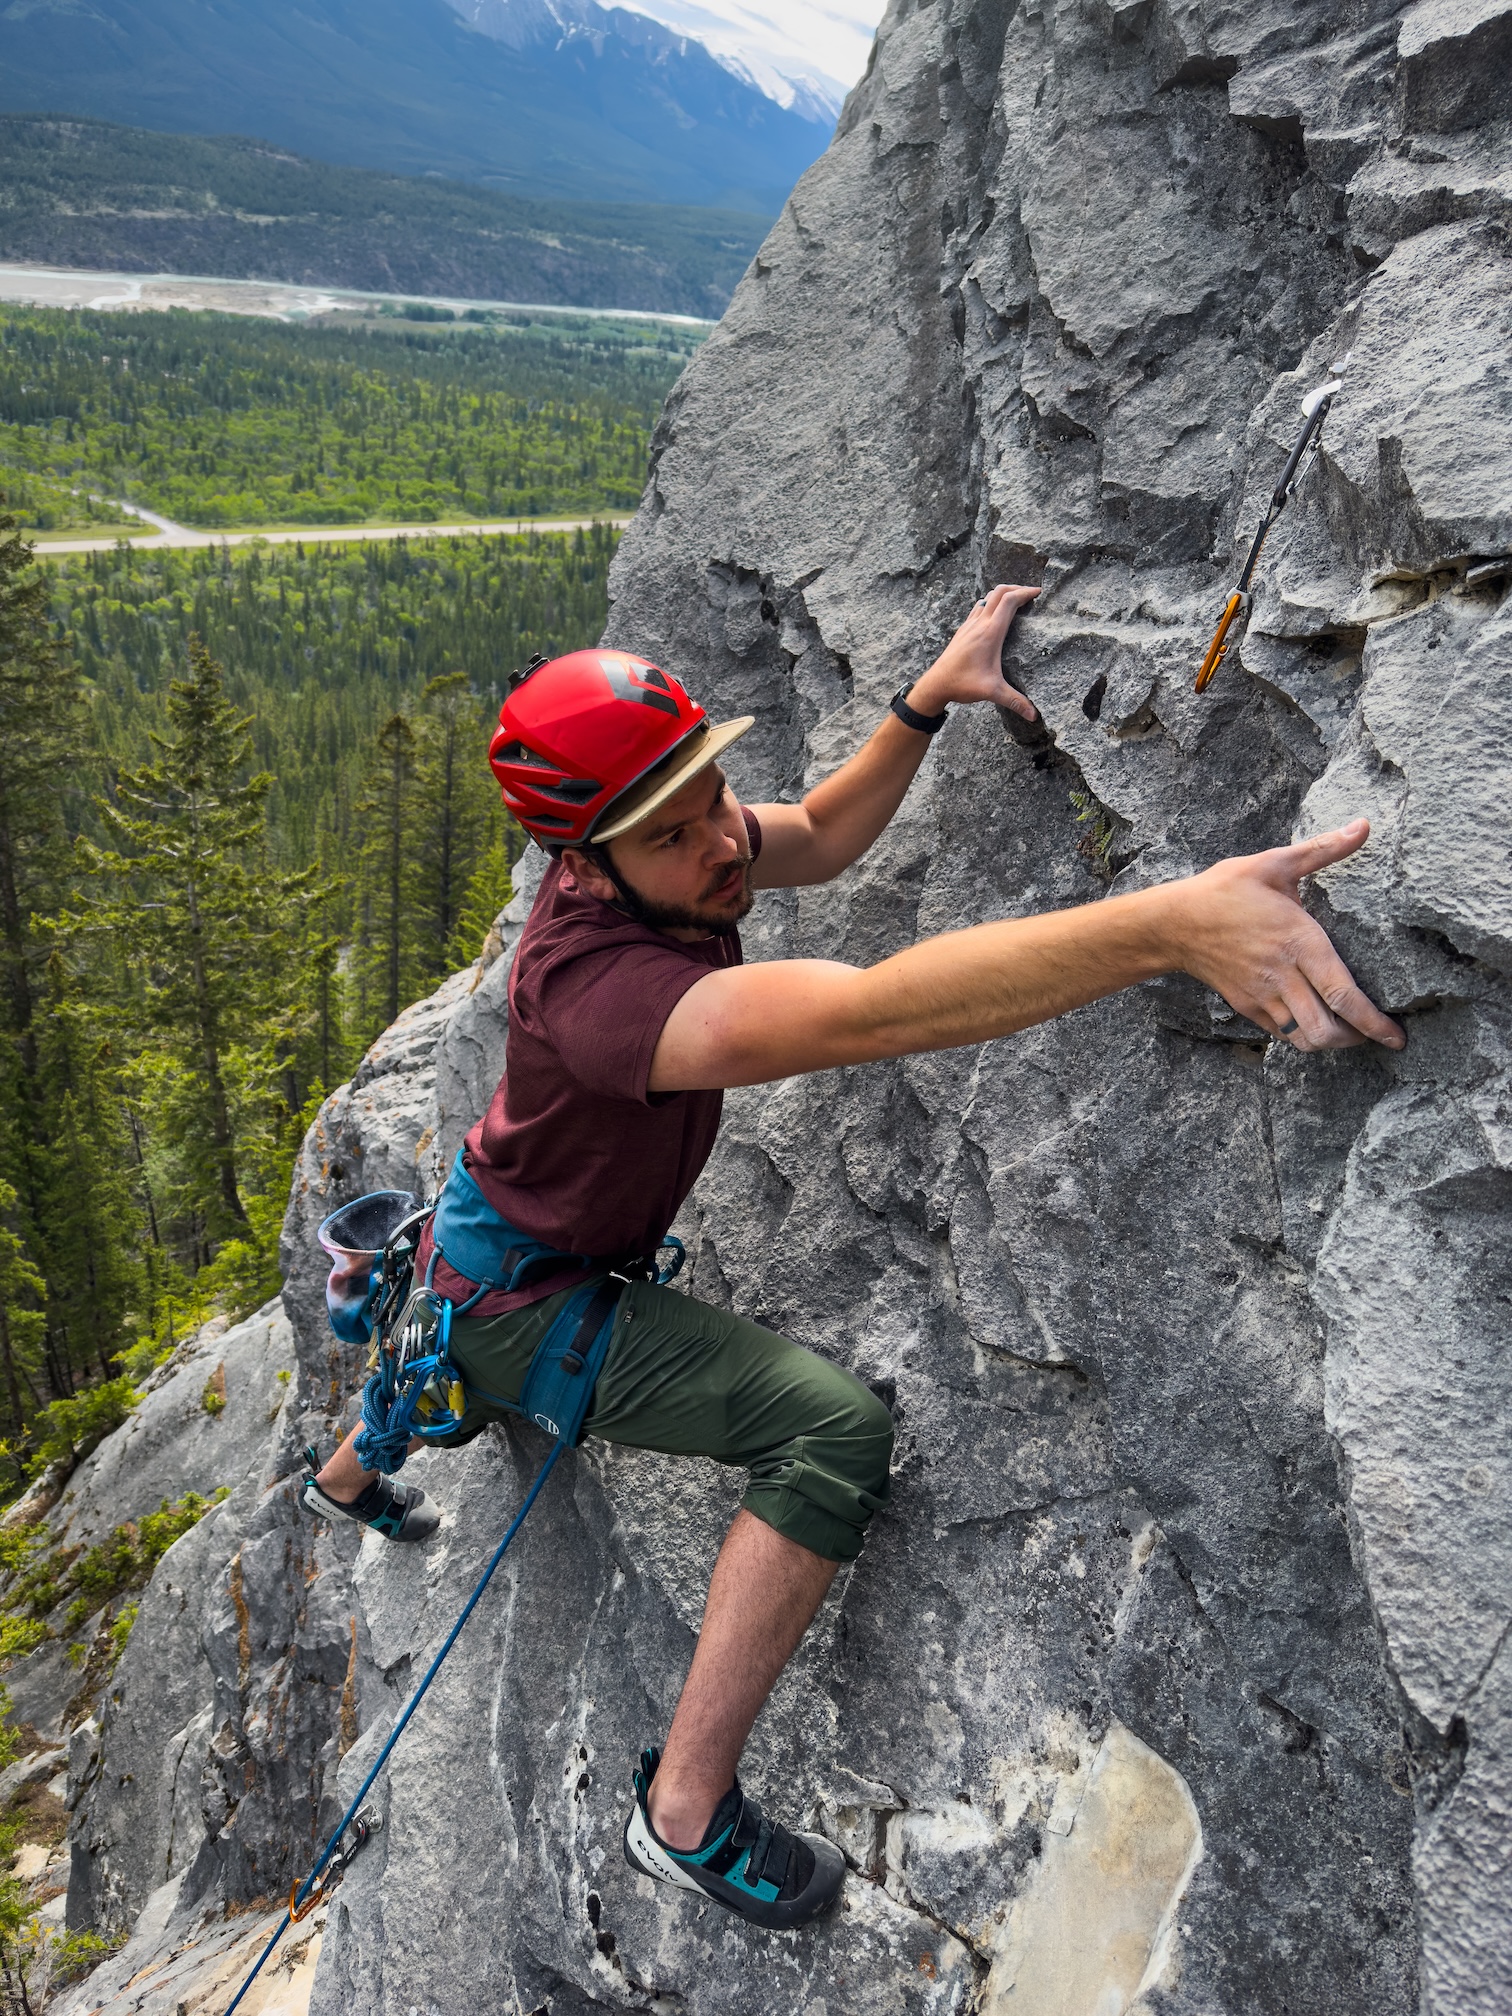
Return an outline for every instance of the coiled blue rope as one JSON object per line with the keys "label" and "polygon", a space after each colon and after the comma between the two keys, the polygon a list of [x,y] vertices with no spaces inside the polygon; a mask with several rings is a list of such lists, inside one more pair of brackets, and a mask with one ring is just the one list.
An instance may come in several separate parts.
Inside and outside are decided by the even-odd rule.
{"label": "coiled blue rope", "polygon": [[398,1718],[369,1773],[299,1891],[224,2014],[232,2016],[292,1920],[292,1911],[306,1903],[407,1725],[479,1601],[517,1531],[523,1523],[565,1445],[559,1439],[548,1454],[520,1508],[497,1547],[444,1642]]}
{"label": "coiled blue rope", "polygon": [[413,1433],[413,1407],[405,1407],[402,1396],[391,1403],[386,1393],[383,1372],[372,1373],[364,1388],[361,1405],[362,1425],[353,1453],[364,1470],[378,1470],[387,1475],[394,1475],[405,1463]]}

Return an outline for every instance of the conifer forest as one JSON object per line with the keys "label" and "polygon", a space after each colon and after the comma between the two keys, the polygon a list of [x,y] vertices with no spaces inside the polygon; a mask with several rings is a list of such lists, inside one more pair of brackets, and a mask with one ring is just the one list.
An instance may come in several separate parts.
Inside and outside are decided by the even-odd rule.
{"label": "conifer forest", "polygon": [[639,495],[649,430],[680,354],[600,327],[580,339],[473,328],[359,334],[180,315],[5,314],[0,319],[0,1221],[0,1499],[125,1416],[141,1380],[187,1328],[215,1309],[239,1315],[278,1291],[277,1244],[293,1158],[311,1114],[397,1012],[477,953],[508,891],[521,836],[505,818],[485,754],[507,675],[532,657],[590,643],[602,629],[615,528],[435,540],[108,550],[46,557],[35,523],[91,488],[204,523],[364,518],[424,509],[611,513]]}
{"label": "conifer forest", "polygon": [[665,396],[704,331],[665,323],[616,323],[586,314],[541,321],[495,314],[473,321],[417,303],[385,319],[341,318],[341,324],[289,325],[229,315],[0,308],[0,472],[21,522],[45,529],[120,517],[120,497],[195,527],[302,526],[630,511],[642,491],[646,439]]}

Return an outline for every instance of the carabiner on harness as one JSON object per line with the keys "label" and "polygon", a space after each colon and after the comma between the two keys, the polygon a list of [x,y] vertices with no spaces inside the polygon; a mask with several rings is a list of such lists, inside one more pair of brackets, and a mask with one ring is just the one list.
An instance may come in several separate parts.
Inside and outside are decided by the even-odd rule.
{"label": "carabiner on harness", "polygon": [[363,1424],[355,1452],[364,1466],[391,1474],[401,1467],[412,1440],[433,1441],[452,1435],[461,1425],[467,1405],[464,1382],[448,1355],[454,1304],[431,1285],[439,1252],[433,1252],[426,1282],[412,1290],[380,1332],[376,1369],[363,1391]]}

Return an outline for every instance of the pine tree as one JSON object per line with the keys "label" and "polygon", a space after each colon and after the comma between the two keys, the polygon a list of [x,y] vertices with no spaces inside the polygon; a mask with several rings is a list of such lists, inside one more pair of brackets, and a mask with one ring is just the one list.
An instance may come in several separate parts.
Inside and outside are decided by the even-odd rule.
{"label": "pine tree", "polygon": [[410,870],[412,845],[418,820],[415,731],[407,714],[395,711],[379,728],[369,788],[356,807],[358,827],[363,835],[360,857],[360,1012],[367,1041],[394,1021],[401,1008],[420,994],[425,980],[415,955],[417,892]]}
{"label": "pine tree", "polygon": [[296,955],[302,916],[316,896],[314,867],[293,874],[274,872],[267,859],[265,809],[272,778],[264,772],[249,776],[249,723],[225,697],[222,670],[195,635],[189,642],[189,677],[171,684],[168,700],[169,733],[150,736],[156,760],[119,775],[113,797],[99,801],[98,812],[118,844],[113,850],[80,843],[92,885],[75,921],[96,940],[109,934],[119,945],[135,985],[122,1001],[123,1017],[169,1068],[160,1085],[172,1107],[195,1203],[211,1240],[248,1223],[238,1164],[245,1151],[232,1106],[265,1102],[267,1036],[294,991]]}
{"label": "pine tree", "polygon": [[483,709],[462,672],[432,678],[423,689],[419,719],[414,866],[416,894],[417,958],[427,983],[437,982],[451,967],[451,949],[469,884],[488,840],[492,812],[498,803],[498,790],[487,764],[488,731]]}
{"label": "pine tree", "polygon": [[524,847],[524,834],[500,804],[492,806],[484,841],[467,885],[447,953],[447,966],[454,969],[477,959],[499,913],[511,899],[513,867]]}
{"label": "pine tree", "polygon": [[133,1154],[112,1045],[97,1025],[61,955],[55,951],[48,965],[44,1023],[39,1044],[39,1073],[50,1132],[45,1207],[48,1322],[60,1333],[74,1371],[112,1378],[112,1363],[126,1342],[128,1314],[144,1307],[144,1270],[138,1255],[140,1217],[133,1180]]}
{"label": "pine tree", "polygon": [[[69,1130],[78,1117],[67,1075],[59,1078],[42,1055],[52,1028],[38,1013],[51,946],[36,920],[55,912],[63,896],[70,857],[67,809],[82,798],[79,754],[84,738],[79,678],[48,627],[46,583],[30,569],[31,550],[15,533],[14,520],[0,516],[0,1031],[0,1147],[6,1196],[20,1229],[14,1236],[30,1257],[13,1267],[0,1354],[5,1360],[5,1397],[15,1429],[38,1403],[34,1388],[23,1398],[17,1370],[29,1361],[16,1340],[35,1338],[52,1398],[71,1395],[78,1375],[106,1362],[117,1346],[122,1309],[113,1295],[83,1325],[76,1319],[79,1253],[68,1219],[78,1202],[77,1189],[61,1174],[77,1150]],[[88,1264],[112,1280],[135,1241],[135,1213],[127,1196],[101,1234]]]}
{"label": "pine tree", "polygon": [[[46,1320],[41,1307],[47,1289],[43,1276],[28,1257],[24,1243],[9,1226],[0,1221],[0,1363],[10,1418],[17,1427],[43,1404],[32,1377]],[[19,1200],[14,1187],[0,1180],[0,1214],[14,1217]]]}

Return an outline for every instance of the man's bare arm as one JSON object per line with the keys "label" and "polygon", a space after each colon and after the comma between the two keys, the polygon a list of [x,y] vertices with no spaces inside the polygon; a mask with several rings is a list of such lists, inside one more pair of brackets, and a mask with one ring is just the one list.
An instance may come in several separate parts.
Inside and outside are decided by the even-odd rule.
{"label": "man's bare arm", "polygon": [[[896,812],[927,751],[930,739],[889,712],[861,750],[794,805],[754,805],[764,840],[752,879],[757,888],[804,886],[831,880],[868,850]],[[936,661],[913,686],[909,704],[928,717],[953,705],[990,701],[1034,719],[1034,706],[1003,679],[1000,662],[1004,638],[1017,613],[1040,592],[1035,588],[999,586],[977,604]]]}
{"label": "man's bare arm", "polygon": [[1340,1049],[1370,1039],[1400,1049],[1405,1036],[1358,988],[1322,929],[1297,900],[1298,879],[1354,852],[1369,835],[1359,820],[1341,831],[1255,856],[1222,862],[1202,875],[1044,916],[994,923],[930,939],[865,970],[827,961],[776,961],[711,973],[687,992],[668,1017],[653,1057],[648,1087],[659,1092],[759,1083],[840,1065],[965,1045],[1017,1032],[1161,973],[1184,970],[1217,989],[1238,1012],[1302,1050]]}

